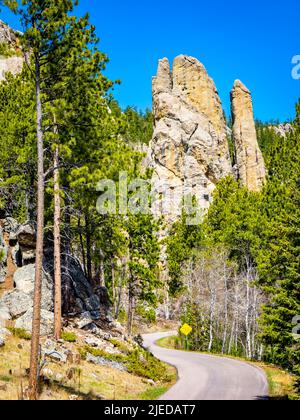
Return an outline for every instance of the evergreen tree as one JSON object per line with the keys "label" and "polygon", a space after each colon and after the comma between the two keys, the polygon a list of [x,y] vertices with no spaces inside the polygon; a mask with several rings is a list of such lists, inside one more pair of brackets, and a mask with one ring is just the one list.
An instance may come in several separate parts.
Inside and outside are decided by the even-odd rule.
{"label": "evergreen tree", "polygon": [[131,335],[133,331],[133,323],[135,310],[138,301],[149,304],[155,308],[158,300],[158,290],[160,285],[159,278],[159,256],[160,250],[158,241],[156,234],[158,228],[151,215],[129,215],[126,224],[126,229],[128,236],[128,272],[128,300],[129,304],[128,309],[128,333]]}
{"label": "evergreen tree", "polygon": [[262,335],[269,352],[269,359],[274,363],[278,363],[287,368],[297,369],[300,363],[299,350],[295,352],[295,343],[292,334],[293,325],[291,320],[300,313],[300,247],[299,224],[300,216],[299,212],[300,196],[300,127],[299,122],[300,102],[297,107],[297,115],[293,132],[285,138],[279,138],[273,144],[270,151],[270,177],[265,192],[264,210],[268,218],[268,225],[266,230],[267,246],[263,247],[258,259],[261,282],[262,286],[269,296],[269,302],[265,307],[261,322],[263,330]]}

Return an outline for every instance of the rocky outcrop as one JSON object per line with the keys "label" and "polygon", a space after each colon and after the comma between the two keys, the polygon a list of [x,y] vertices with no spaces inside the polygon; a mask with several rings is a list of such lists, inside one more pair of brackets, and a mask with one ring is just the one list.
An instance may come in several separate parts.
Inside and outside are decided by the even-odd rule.
{"label": "rocky outcrop", "polygon": [[[227,127],[220,98],[213,80],[209,76],[205,68],[197,59],[182,55],[174,59],[172,70],[169,61],[165,58],[159,61],[157,75],[153,80],[153,111],[155,124],[153,137],[150,147],[149,159],[154,170],[152,181],[154,201],[153,210],[154,215],[166,217],[167,224],[173,223],[181,214],[184,197],[196,197],[199,211],[204,212],[210,205],[216,184],[224,177],[228,175],[235,175],[250,191],[260,191],[266,179],[266,172],[264,160],[258,144],[253,113],[252,99],[249,91],[241,82],[237,81],[231,94],[232,104],[233,127],[232,131]],[[233,167],[229,150],[228,139],[232,136],[235,146],[235,166]],[[186,209],[190,203],[188,199],[185,204]]]}
{"label": "rocky outcrop", "polygon": [[[2,268],[4,281],[6,281],[8,268],[7,261],[8,255],[15,255],[16,269],[13,275],[13,285],[12,290],[6,289],[0,300],[0,327],[5,325],[9,322],[13,322],[16,327],[31,331],[32,317],[32,310],[35,276],[35,251],[36,237],[34,226],[28,223],[20,225],[12,218],[1,220],[0,241],[3,250]],[[86,278],[79,262],[75,257],[62,255],[62,281],[63,303],[63,313],[66,318],[71,317],[88,320],[88,325],[98,321],[103,324],[112,322],[110,311],[110,303],[106,288],[100,288],[94,289]],[[41,315],[42,321],[41,329],[43,334],[47,335],[51,332],[53,325],[53,274],[54,270],[52,241],[46,241],[49,245],[45,248],[44,269],[42,287],[42,311]],[[4,232],[9,239],[8,244],[1,240]]]}
{"label": "rocky outcrop", "polygon": [[235,154],[237,175],[242,185],[246,187],[251,191],[258,192],[262,187],[266,180],[266,169],[263,157],[258,144],[257,136],[254,118],[251,93],[241,81],[236,80],[231,94],[233,129],[233,138],[235,146]]}
{"label": "rocky outcrop", "polygon": [[[18,38],[17,33],[10,28],[0,20],[0,78],[0,82],[4,80],[6,73],[11,73],[15,75],[21,72],[24,62],[24,58],[21,50],[18,44]],[[3,52],[5,49],[5,53]]]}
{"label": "rocky outcrop", "polygon": [[173,71],[171,71],[169,61],[165,58],[159,62],[157,75],[153,80],[153,108],[155,124],[154,134],[151,144],[151,160],[154,173],[152,181],[155,199],[153,209],[154,214],[158,216],[162,214],[171,222],[181,215],[183,199],[188,196],[196,197],[199,207],[204,210],[209,207],[216,184],[222,178],[232,173],[231,163],[227,137],[227,130],[220,99],[213,81],[208,75],[203,65],[196,59],[184,56],[178,56],[174,62]]}

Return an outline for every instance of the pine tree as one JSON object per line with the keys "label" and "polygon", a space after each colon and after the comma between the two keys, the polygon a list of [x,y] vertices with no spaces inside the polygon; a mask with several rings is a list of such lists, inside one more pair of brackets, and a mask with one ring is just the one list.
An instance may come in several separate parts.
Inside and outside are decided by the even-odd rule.
{"label": "pine tree", "polygon": [[129,275],[128,282],[128,333],[131,335],[133,331],[133,324],[136,307],[138,302],[149,303],[152,307],[156,307],[158,297],[157,290],[160,286],[159,275],[159,256],[160,250],[158,240],[156,236],[157,226],[151,215],[129,215],[126,224],[126,229],[128,236],[128,257],[129,261],[128,266]]}
{"label": "pine tree", "polygon": [[[20,15],[25,31],[22,41],[23,48],[31,55],[33,70],[33,78],[35,85],[36,107],[36,123],[38,166],[37,240],[36,257],[36,270],[31,358],[30,381],[30,399],[37,399],[37,389],[39,350],[41,297],[41,289],[43,258],[44,216],[45,201],[44,172],[44,149],[45,141],[51,140],[51,134],[57,137],[59,133],[58,121],[49,120],[46,116],[53,107],[60,110],[62,102],[67,99],[66,93],[70,87],[74,78],[86,68],[84,61],[90,54],[87,46],[90,41],[95,41],[94,28],[87,28],[87,17],[78,20],[70,14],[78,3],[74,0],[62,1],[49,0],[45,2],[25,0],[21,2],[14,1],[14,10]],[[59,225],[59,216],[57,211],[56,218],[56,271],[55,275],[56,291],[60,295],[59,250]],[[60,322],[60,308],[56,308],[56,334],[59,338]],[[57,168],[53,168],[56,180],[55,189],[55,196],[58,197],[58,179]],[[92,65],[101,68],[101,55],[98,54]],[[57,158],[58,146],[54,144],[53,151]],[[81,69],[76,69],[80,59],[82,64]],[[60,304],[59,296],[55,300],[56,306]],[[59,210],[58,200],[56,200],[56,211]],[[91,76],[87,75],[84,80]]]}
{"label": "pine tree", "polygon": [[297,107],[297,114],[293,132],[285,138],[278,138],[271,147],[270,154],[270,178],[265,193],[264,209],[269,221],[265,232],[267,240],[267,246],[263,247],[258,258],[260,276],[262,286],[269,296],[269,302],[265,307],[261,322],[262,326],[262,337],[267,346],[269,359],[274,363],[278,363],[287,368],[296,368],[300,361],[300,353],[294,350],[295,343],[292,334],[293,325],[291,320],[300,313],[300,229],[299,225],[300,215],[299,211],[300,197],[300,127],[299,122],[300,102]]}

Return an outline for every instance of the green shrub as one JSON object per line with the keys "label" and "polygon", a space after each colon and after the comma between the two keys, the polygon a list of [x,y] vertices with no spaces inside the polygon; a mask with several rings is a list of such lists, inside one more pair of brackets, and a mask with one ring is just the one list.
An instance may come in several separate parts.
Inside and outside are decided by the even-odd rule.
{"label": "green shrub", "polygon": [[5,258],[5,253],[4,249],[0,248],[0,262],[3,262]]}
{"label": "green shrub", "polygon": [[[127,354],[110,354],[100,349],[93,348],[89,346],[86,346],[78,350],[82,359],[86,361],[87,354],[91,354],[95,357],[101,357],[107,360],[122,363],[127,368],[128,372],[134,374],[143,378],[150,379],[156,382],[169,382],[173,379],[168,375],[166,365],[157,359],[150,353],[141,349],[137,349],[133,351],[127,349]],[[123,346],[123,344],[113,340],[110,341]]]}
{"label": "green shrub", "polygon": [[127,312],[123,309],[121,309],[119,313],[118,320],[118,322],[122,323],[120,324],[124,324],[126,323],[128,319]]}
{"label": "green shrub", "polygon": [[96,357],[101,357],[107,359],[107,360],[121,363],[125,363],[127,361],[127,357],[125,355],[117,354],[112,354],[108,353],[103,350],[94,348],[89,346],[86,346],[82,349],[80,354],[85,355],[85,360],[88,353]]}
{"label": "green shrub", "polygon": [[10,47],[7,43],[0,43],[0,56],[8,57],[12,57],[12,56],[16,55],[16,51]]}
{"label": "green shrub", "polygon": [[77,337],[75,333],[73,332],[62,332],[61,338],[62,338],[65,342],[74,343],[77,341]]}
{"label": "green shrub", "polygon": [[109,342],[115,347],[123,353],[128,354],[130,353],[130,351],[127,346],[123,343],[118,341],[119,340],[114,339],[110,339]]}
{"label": "green shrub", "polygon": [[172,378],[168,376],[166,366],[152,355],[149,352],[137,350],[129,354],[126,366],[129,372],[145,378],[150,379],[156,382],[161,381],[165,381],[167,382],[172,380]]}
{"label": "green shrub", "polygon": [[29,341],[31,340],[31,334],[26,331],[26,330],[18,328],[11,327],[7,329],[13,334],[13,336],[18,338],[21,339]]}

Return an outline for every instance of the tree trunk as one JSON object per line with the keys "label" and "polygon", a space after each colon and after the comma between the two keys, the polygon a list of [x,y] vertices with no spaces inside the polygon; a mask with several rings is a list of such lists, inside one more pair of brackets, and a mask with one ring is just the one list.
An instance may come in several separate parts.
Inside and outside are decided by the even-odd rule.
{"label": "tree trunk", "polygon": [[37,126],[38,169],[38,189],[37,194],[38,198],[37,203],[37,231],[36,254],[35,285],[34,291],[33,310],[32,336],[31,345],[30,373],[29,384],[29,396],[30,400],[36,400],[38,396],[39,364],[40,328],[41,320],[42,277],[43,273],[43,256],[44,234],[44,142],[42,124],[42,108],[41,97],[40,74],[40,64],[39,57],[35,56],[36,98]]}
{"label": "tree trunk", "polygon": [[134,311],[134,300],[135,302],[134,294],[134,289],[132,276],[130,275],[129,291],[128,308],[128,333],[131,337],[133,331]]}
{"label": "tree trunk", "polygon": [[117,309],[117,295],[116,282],[115,269],[115,265],[113,259],[112,260],[111,266],[112,284],[113,302],[114,317],[116,317]]}
{"label": "tree trunk", "polygon": [[85,221],[86,239],[86,248],[87,268],[87,273],[88,279],[91,284],[92,281],[92,267],[91,248],[91,242],[90,227],[90,223],[88,215],[86,213],[85,217]]}
{"label": "tree trunk", "polygon": [[228,282],[226,270],[225,268],[224,279],[224,330],[223,339],[222,350],[222,354],[224,354],[226,350],[227,337],[228,321]]}
{"label": "tree trunk", "polygon": [[56,341],[61,339],[62,323],[62,292],[61,269],[61,238],[60,234],[61,228],[61,205],[60,192],[59,167],[59,150],[57,147],[54,153],[54,274],[55,292],[54,307],[55,329],[54,333]]}
{"label": "tree trunk", "polygon": [[83,266],[85,277],[87,277],[87,271],[86,258],[84,246],[84,242],[82,233],[81,218],[79,215],[78,220],[78,225],[79,235],[81,251],[82,256]]}
{"label": "tree trunk", "polygon": [[210,304],[210,322],[209,333],[210,339],[209,341],[208,352],[211,352],[213,345],[214,337],[213,330],[214,326],[215,310],[215,305],[216,301],[215,290],[212,291],[212,292]]}
{"label": "tree trunk", "polygon": [[251,339],[251,333],[250,314],[250,290],[249,281],[247,277],[246,292],[246,318],[245,322],[246,328],[246,348],[247,358],[251,359],[252,358]]}

